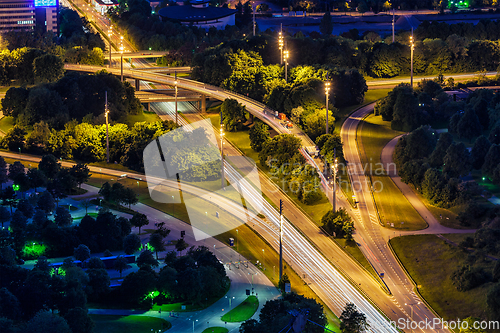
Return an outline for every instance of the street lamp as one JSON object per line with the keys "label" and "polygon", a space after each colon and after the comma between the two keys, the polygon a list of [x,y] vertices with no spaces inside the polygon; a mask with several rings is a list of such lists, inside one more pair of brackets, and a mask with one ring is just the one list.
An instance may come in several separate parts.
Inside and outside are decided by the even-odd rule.
{"label": "street lamp", "polygon": [[287,60],[289,57],[289,52],[290,51],[286,50],[285,49],[283,57],[285,61],[285,80],[287,84]]}
{"label": "street lamp", "polygon": [[332,174],[333,172],[332,179],[332,194],[333,210],[335,213],[336,209],[336,175],[338,171],[338,161],[336,157],[332,166]]}
{"label": "street lamp", "polygon": [[223,138],[224,134],[222,124],[222,117],[221,119],[220,136],[221,144],[220,142],[221,156],[221,186],[224,191],[225,189],[225,182],[224,167],[224,163],[223,144]]}
{"label": "street lamp", "polygon": [[282,26],[281,24],[281,28],[279,32],[279,36],[278,41],[280,53],[280,65],[284,64],[283,63],[283,49],[284,43],[282,31]]}
{"label": "street lamp", "polygon": [[[108,118],[109,112],[107,96],[107,91],[105,91],[105,109],[106,127],[106,160],[108,164],[109,162],[109,129],[108,131],[109,125]],[[123,79],[123,76],[122,77]]]}
{"label": "street lamp", "polygon": [[326,105],[326,134],[328,134],[329,130],[328,113],[328,109],[329,95],[331,82],[327,81],[325,83],[325,87]]}
{"label": "street lamp", "polygon": [[[416,305],[420,305],[420,302],[416,302],[418,303],[410,303],[412,304],[405,303],[405,306],[408,306],[408,304],[411,308],[411,320],[413,323],[413,306]],[[413,332],[413,328],[411,328],[411,332]],[[411,327],[413,326],[411,325],[410,325]]]}
{"label": "street lamp", "polygon": [[195,321],[197,322],[199,320],[194,320],[195,319],[192,320],[193,324],[193,333],[194,333],[194,331]]}
{"label": "street lamp", "polygon": [[175,70],[174,75],[175,95],[175,117],[176,125],[178,125],[178,105],[177,101],[178,93],[178,89],[177,84],[178,84],[176,71]]}
{"label": "street lamp", "polygon": [[110,29],[108,29],[109,46],[109,67],[111,67],[111,44],[112,30]]}
{"label": "street lamp", "polygon": [[256,23],[255,16],[256,6],[254,9],[254,4],[252,3],[253,19],[253,35],[255,38],[256,30]]}
{"label": "street lamp", "polygon": [[412,89],[413,87],[413,55],[414,47],[413,32],[413,28],[412,31],[412,36],[411,34],[410,39],[411,57],[411,79],[410,83]]}
{"label": "street lamp", "polygon": [[121,40],[120,43],[121,62],[121,82],[123,82],[123,53],[124,49],[123,44],[123,36],[121,36],[120,39]]}

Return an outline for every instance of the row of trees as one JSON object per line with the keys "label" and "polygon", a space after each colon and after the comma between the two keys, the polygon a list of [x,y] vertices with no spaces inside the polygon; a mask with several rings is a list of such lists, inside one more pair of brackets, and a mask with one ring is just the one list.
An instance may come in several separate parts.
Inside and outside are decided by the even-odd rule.
{"label": "row of trees", "polygon": [[[28,136],[25,130],[17,125],[8,132],[1,142],[4,147],[17,152],[26,150],[36,154],[48,153],[66,159],[74,158],[88,162],[106,160],[106,125],[93,125],[86,122],[79,124],[75,121],[66,123],[63,130],[50,129],[45,122],[36,123],[33,130]],[[177,127],[173,121],[158,121],[153,123],[137,122],[131,129],[125,124],[117,123],[109,126],[110,161],[117,161],[134,170],[143,171],[143,150],[152,140]]]}
{"label": "row of trees", "polygon": [[450,134],[442,133],[436,141],[436,133],[427,127],[422,127],[401,138],[397,143],[394,154],[394,158],[399,174],[404,182],[411,184],[433,204],[443,207],[450,207],[464,203],[473,196],[481,193],[476,183],[464,183],[459,179],[471,171],[471,159],[470,154],[463,143],[454,143]]}
{"label": "row of trees", "polygon": [[52,84],[39,85],[32,88],[10,88],[2,100],[3,115],[14,117],[16,124],[23,126],[32,126],[41,121],[46,122],[50,128],[61,129],[72,119],[80,121],[85,118],[89,120],[97,119],[99,123],[104,123],[105,92],[107,92],[111,120],[117,120],[128,114],[137,114],[143,111],[139,100],[135,96],[134,89],[129,83],[121,83],[118,78],[103,70],[93,75],[81,75],[77,74],[67,75]]}

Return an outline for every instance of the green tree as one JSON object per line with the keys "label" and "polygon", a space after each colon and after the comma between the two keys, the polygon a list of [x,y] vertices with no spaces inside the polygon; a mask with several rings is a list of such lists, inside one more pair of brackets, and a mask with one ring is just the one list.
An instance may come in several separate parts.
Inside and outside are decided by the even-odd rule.
{"label": "green tree", "polygon": [[422,182],[422,192],[425,198],[431,202],[432,204],[436,204],[440,203],[440,195],[445,185],[445,182],[439,170],[433,168],[429,168],[424,174],[424,178]]}
{"label": "green tree", "polygon": [[74,250],[74,252],[73,256],[74,256],[76,260],[82,261],[82,262],[90,258],[90,250],[86,245],[82,244],[78,245]]}
{"label": "green tree", "polygon": [[0,206],[0,222],[2,226],[2,230],[4,227],[4,223],[9,221],[11,217],[10,213],[9,212],[6,207]]}
{"label": "green tree", "polygon": [[369,326],[366,320],[366,316],[362,312],[361,313],[353,303],[348,303],[345,307],[339,319],[341,320],[340,328],[343,333],[360,333],[365,331]]}
{"label": "green tree", "polygon": [[40,310],[28,323],[26,328],[29,332],[38,333],[54,332],[65,333],[72,333],[71,329],[64,318],[50,312],[46,310]]}
{"label": "green tree", "polygon": [[181,239],[178,239],[176,245],[175,243],[176,250],[180,253],[189,247],[188,246],[188,245],[183,238],[179,238]]}
{"label": "green tree", "polygon": [[121,199],[124,204],[128,205],[129,209],[131,209],[131,205],[134,205],[138,203],[138,197],[134,190],[131,188],[125,188]]}
{"label": "green tree", "polygon": [[49,154],[50,155],[44,155],[41,160],[38,166],[38,169],[43,172],[48,179],[54,179],[57,174],[61,168],[61,165],[53,155]]}
{"label": "green tree", "polygon": [[258,121],[256,121],[249,131],[250,145],[253,150],[259,153],[262,149],[263,144],[269,140],[270,140],[269,129],[267,125],[262,122]]}
{"label": "green tree", "polygon": [[75,307],[70,309],[64,316],[68,324],[71,329],[72,333],[93,333],[95,325],[88,313],[87,309],[79,307]]}
{"label": "green tree", "polygon": [[141,253],[138,257],[136,262],[138,267],[142,268],[145,267],[156,267],[159,265],[158,261],[154,258],[152,252],[148,250],[142,252]]}
{"label": "green tree", "polygon": [[494,144],[492,144],[485,157],[484,163],[482,167],[482,170],[483,174],[488,176],[489,177],[494,178],[494,172],[497,167],[500,163],[500,145]]}
{"label": "green tree", "polygon": [[391,129],[401,131],[408,132],[412,131],[421,125],[423,117],[419,108],[417,98],[412,94],[403,93],[399,94],[394,105],[393,119],[391,122]]}
{"label": "green tree", "polygon": [[15,88],[17,87],[12,87],[7,90],[4,98],[1,101],[2,111],[5,116],[11,116],[16,119],[25,109],[29,94],[29,90],[24,87]]}
{"label": "green tree", "polygon": [[38,198],[37,208],[41,209],[43,211],[47,214],[51,212],[55,209],[55,202],[53,197],[50,192],[46,191],[43,191]]}
{"label": "green tree", "polygon": [[61,78],[64,74],[64,65],[62,60],[57,56],[50,54],[46,54],[39,57],[35,58],[33,64],[34,76],[35,82],[40,83],[48,83],[56,81]]}
{"label": "green tree", "polygon": [[333,30],[333,24],[331,15],[329,11],[327,11],[323,16],[320,22],[320,26],[319,27],[322,34],[327,37],[330,36]]}
{"label": "green tree", "polygon": [[12,215],[12,206],[14,203],[17,197],[16,193],[13,188],[12,186],[8,186],[4,191],[3,189],[2,196],[3,203],[4,205],[6,204],[10,206],[10,209]]}
{"label": "green tree", "polygon": [[0,156],[0,193],[3,188],[3,183],[6,183],[8,180],[8,171],[7,164],[2,156]]}
{"label": "green tree", "polygon": [[227,131],[236,131],[241,129],[244,122],[246,122],[246,107],[239,103],[234,99],[226,99],[221,106],[221,112],[224,126]]}
{"label": "green tree", "polygon": [[59,227],[66,227],[71,225],[73,221],[73,219],[69,211],[69,210],[64,207],[60,206],[56,210],[54,221]]}
{"label": "green tree", "polygon": [[270,140],[264,143],[263,148],[259,154],[259,157],[261,165],[266,165],[273,168],[280,168],[285,163],[287,163],[292,160],[295,154],[299,154],[298,150],[301,146],[301,142],[300,139],[290,134],[281,134],[274,137]]}
{"label": "green tree", "polygon": [[479,120],[479,119],[473,109],[468,109],[460,119],[457,125],[457,133],[459,137],[472,141],[473,138],[481,135],[483,129]]}
{"label": "green tree", "polygon": [[11,180],[15,180],[20,175],[25,174],[25,167],[21,162],[17,161],[15,161],[15,162],[9,165],[8,172],[8,176]]}
{"label": "green tree", "polygon": [[322,225],[325,230],[331,235],[340,238],[344,237],[348,239],[352,239],[352,233],[354,230],[354,224],[352,219],[344,208],[342,208],[336,211],[331,210],[324,215],[321,220]]}
{"label": "green tree", "polygon": [[36,168],[30,168],[27,173],[30,182],[30,186],[37,192],[37,188],[41,187],[46,185],[47,181],[47,179],[44,173],[38,169]]}
{"label": "green tree", "polygon": [[451,134],[447,132],[442,132],[444,133],[441,133],[437,142],[436,147],[432,153],[429,158],[429,164],[433,167],[440,168],[443,164],[443,160],[446,154],[446,152],[448,148],[452,143],[453,142],[453,138]]}
{"label": "green tree", "polygon": [[480,135],[475,141],[470,153],[471,155],[471,159],[472,165],[474,169],[479,170],[481,169],[484,163],[486,154],[487,154],[491,146],[491,144],[487,138],[483,135]]}
{"label": "green tree", "polygon": [[2,145],[12,151],[21,152],[21,149],[23,149],[25,142],[25,137],[27,133],[23,128],[17,125],[14,126],[14,127],[9,130],[2,140]]}
{"label": "green tree", "polygon": [[[146,296],[157,289],[156,285],[157,285],[156,277],[154,271],[147,269],[140,269],[139,271],[130,273],[125,277],[123,282],[119,289],[122,296],[123,302],[130,304],[140,304],[144,302],[146,298]],[[154,260],[151,253],[150,254],[152,259]]]}
{"label": "green tree", "polygon": [[455,178],[462,177],[466,175],[470,172],[472,168],[471,158],[469,152],[463,143],[452,143],[448,148],[445,156],[443,160],[443,173],[449,178]]}
{"label": "green tree", "polygon": [[98,268],[100,269],[91,268],[86,271],[89,281],[86,287],[86,292],[90,299],[97,300],[101,295],[106,294],[109,290],[110,282],[110,278],[108,273],[106,269]]}
{"label": "green tree", "polygon": [[118,256],[115,261],[113,267],[113,269],[119,272],[120,274],[120,279],[122,276],[122,272],[126,269],[128,268],[128,264],[127,260],[123,257],[122,256]]}
{"label": "green tree", "polygon": [[124,238],[123,243],[123,249],[125,253],[125,254],[130,255],[134,254],[136,252],[140,249],[141,245],[141,241],[138,235],[134,234],[129,234]]}
{"label": "green tree", "polygon": [[33,217],[34,212],[34,208],[31,203],[28,200],[24,199],[20,199],[17,205],[17,210],[21,211],[25,217],[29,218]]}
{"label": "green tree", "polygon": [[130,220],[131,225],[138,228],[139,230],[139,235],[140,233],[141,227],[142,227],[149,224],[149,221],[146,215],[141,213],[135,213]]}
{"label": "green tree", "polygon": [[90,171],[87,165],[81,163],[77,163],[79,164],[73,165],[70,169],[70,174],[75,180],[78,185],[79,188],[81,188],[81,184],[84,183],[89,180],[90,176],[91,176]]}
{"label": "green tree", "polygon": [[163,238],[160,234],[156,233],[152,233],[149,239],[149,244],[153,249],[156,255],[156,259],[158,260],[158,252],[165,251],[165,245],[163,239]]}

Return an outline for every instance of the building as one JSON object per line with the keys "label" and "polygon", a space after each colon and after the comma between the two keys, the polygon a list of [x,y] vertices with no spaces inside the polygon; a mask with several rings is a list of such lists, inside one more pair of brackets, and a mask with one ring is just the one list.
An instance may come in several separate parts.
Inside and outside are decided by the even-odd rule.
{"label": "building", "polygon": [[108,9],[118,6],[118,2],[115,0],[92,0],[92,4],[96,9],[97,11],[101,13],[101,15],[105,15],[107,13]]}
{"label": "building", "polygon": [[36,27],[44,27],[45,30],[54,32],[56,35],[58,32],[58,9],[59,5],[58,0],[34,0],[35,7],[35,11]]}
{"label": "building", "polygon": [[160,9],[158,13],[163,20],[168,20],[177,21],[185,25],[192,25],[207,29],[211,27],[214,27],[218,29],[224,29],[228,25],[235,25],[235,15],[238,10],[221,7],[217,7],[209,6],[209,0],[192,0],[189,5],[179,6],[170,6]]}
{"label": "building", "polygon": [[35,8],[33,0],[8,0],[6,1],[2,0],[0,3],[0,32],[14,30],[34,30],[35,26]]}
{"label": "building", "polygon": [[57,16],[59,3],[58,0],[0,0],[0,31],[23,30],[33,30],[37,27],[43,27],[44,30],[56,33],[58,32],[58,20]]}

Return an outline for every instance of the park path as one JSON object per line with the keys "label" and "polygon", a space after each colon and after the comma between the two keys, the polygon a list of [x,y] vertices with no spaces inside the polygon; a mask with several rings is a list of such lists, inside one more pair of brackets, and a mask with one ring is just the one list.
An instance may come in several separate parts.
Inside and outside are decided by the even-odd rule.
{"label": "park path", "polygon": [[[228,311],[229,305],[228,297],[233,299],[231,304],[233,308],[246,299],[246,289],[254,289],[259,301],[259,308],[252,318],[257,319],[264,303],[281,295],[272,283],[255,265],[243,258],[236,262],[240,255],[231,248],[213,238],[196,241],[191,226],[182,221],[144,204],[140,203],[134,205],[134,210],[148,216],[149,224],[142,227],[140,236],[142,244],[147,243],[151,231],[155,229],[155,223],[165,222],[167,228],[171,230],[170,234],[165,238],[166,244],[170,241],[179,239],[181,230],[186,232],[185,241],[191,246],[205,246],[212,249],[217,258],[223,262],[228,276],[231,280],[231,287],[226,295],[204,310],[193,312],[177,312],[173,318],[168,312],[127,310],[99,309],[88,309],[91,314],[133,314],[156,317],[166,319],[172,323],[172,328],[168,331],[183,333],[193,331],[193,320],[194,324],[194,332],[201,332],[208,327],[217,326],[226,326],[230,332],[237,332],[241,323],[225,323],[219,318]],[[98,188],[83,183],[83,187],[89,196],[97,195]],[[175,249],[174,245],[168,245],[166,251],[158,253],[159,258],[163,258],[166,253]],[[134,267],[127,273],[138,269]],[[136,233],[138,228],[133,228]]]}

